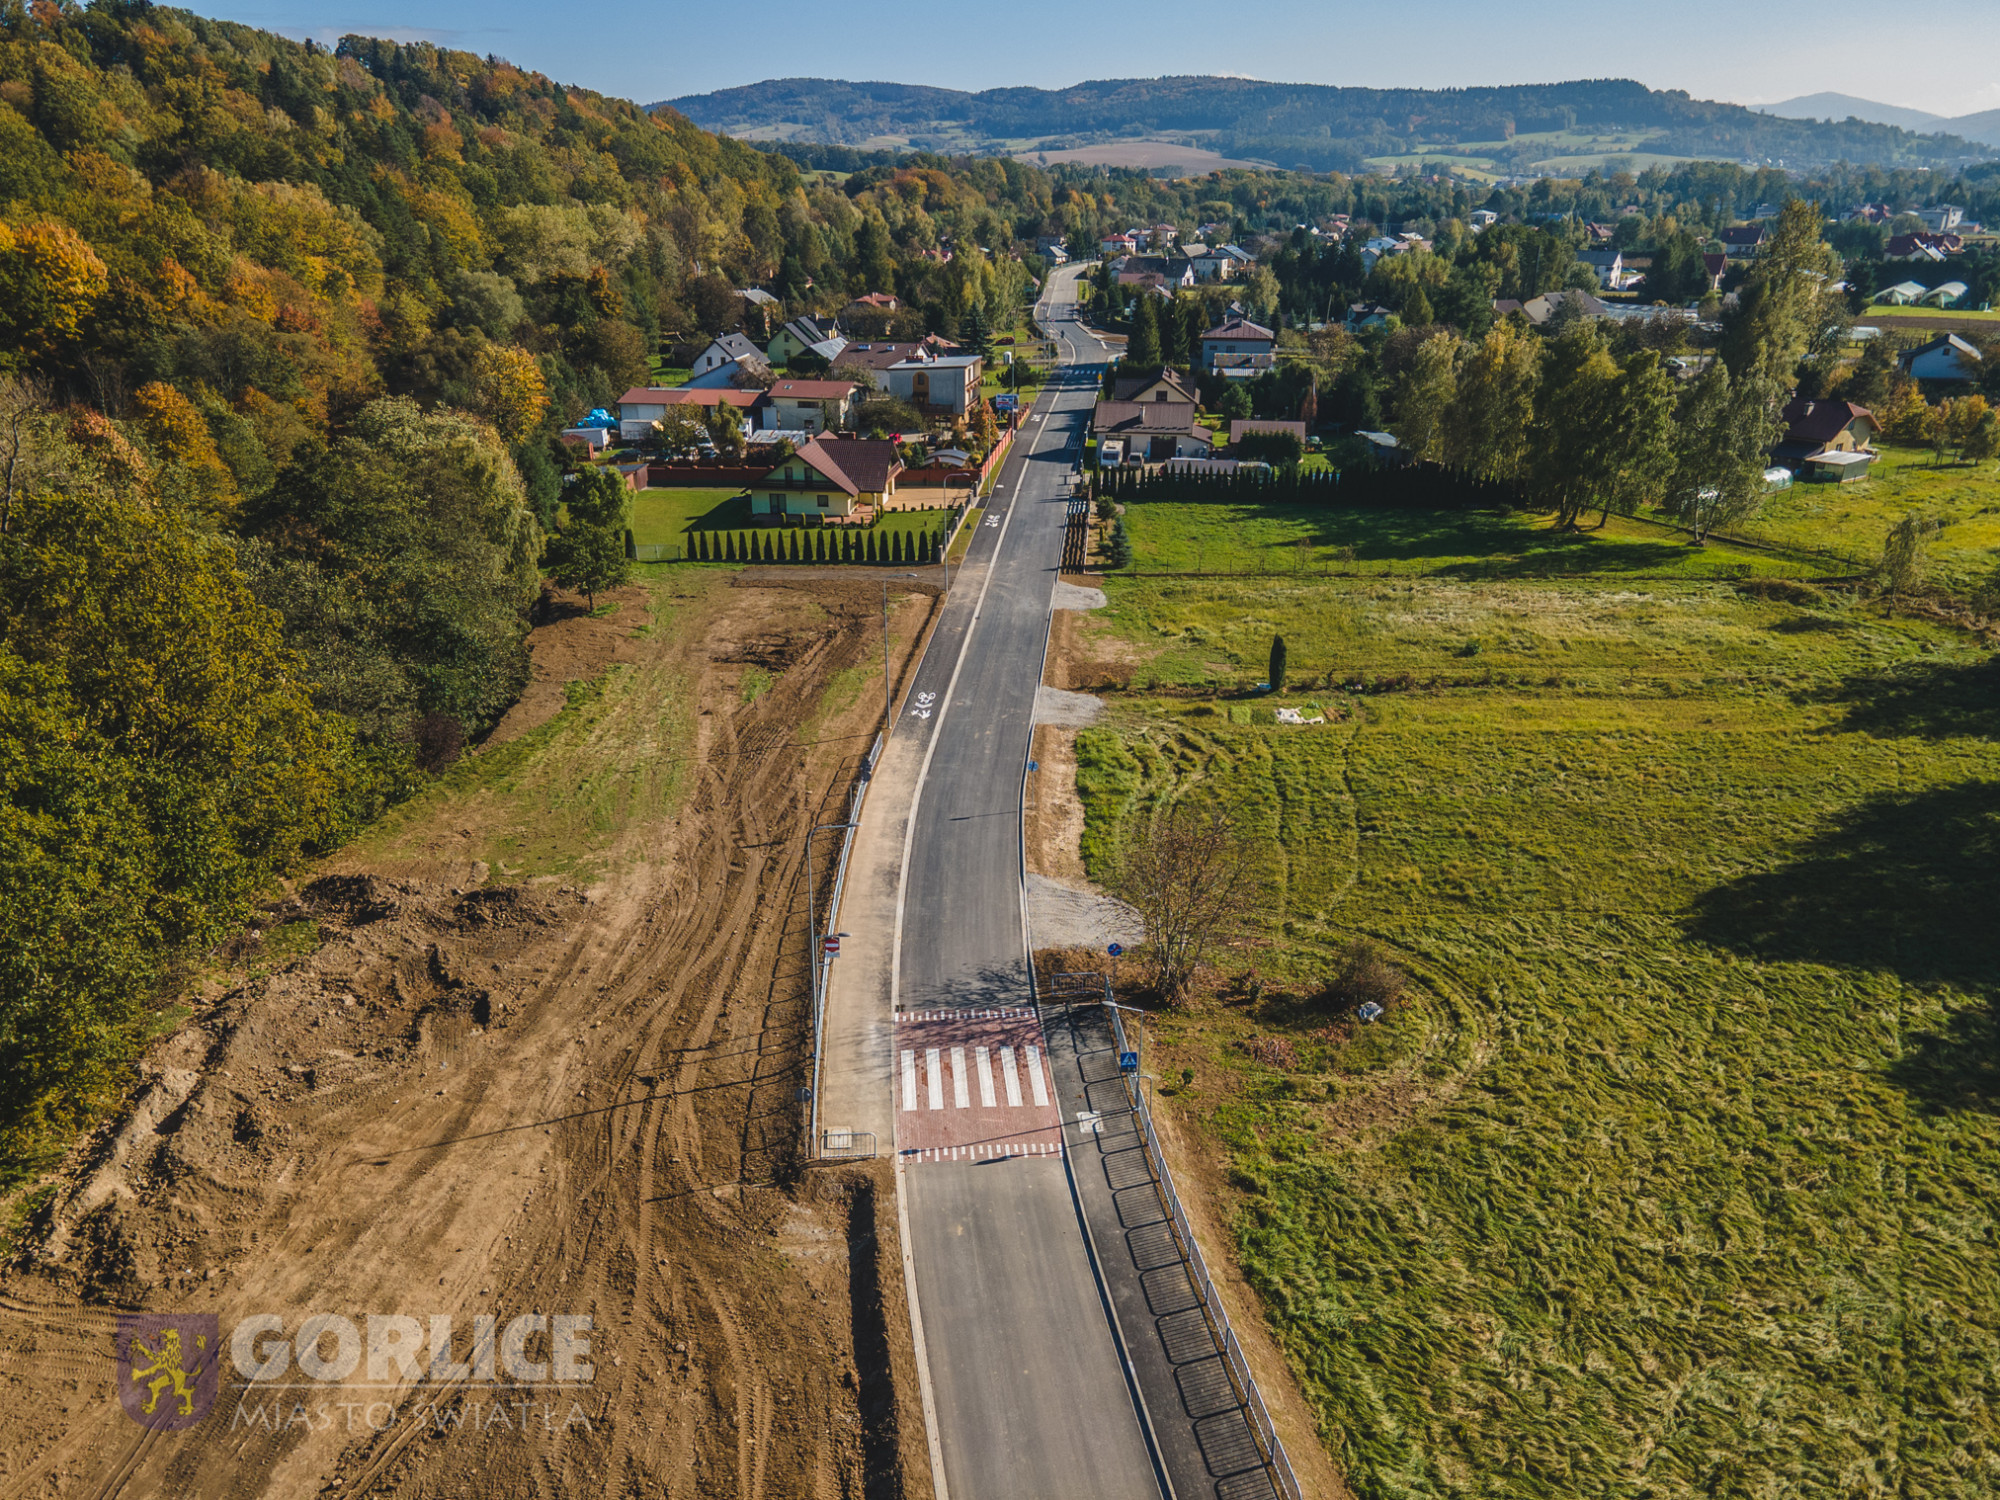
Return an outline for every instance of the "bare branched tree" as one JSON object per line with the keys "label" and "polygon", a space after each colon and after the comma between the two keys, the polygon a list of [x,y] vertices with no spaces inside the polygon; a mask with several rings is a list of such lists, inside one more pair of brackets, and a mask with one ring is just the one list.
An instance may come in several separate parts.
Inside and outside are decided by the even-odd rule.
{"label": "bare branched tree", "polygon": [[10,534],[14,499],[22,478],[21,469],[32,421],[48,409],[50,397],[47,387],[38,380],[0,379],[0,536]]}
{"label": "bare branched tree", "polygon": [[1120,867],[1114,890],[1142,916],[1147,942],[1145,957],[1151,986],[1169,1006],[1183,1004],[1196,971],[1210,948],[1240,935],[1256,903],[1260,883],[1254,858],[1226,812],[1219,808],[1178,803],[1155,814],[1133,834]]}

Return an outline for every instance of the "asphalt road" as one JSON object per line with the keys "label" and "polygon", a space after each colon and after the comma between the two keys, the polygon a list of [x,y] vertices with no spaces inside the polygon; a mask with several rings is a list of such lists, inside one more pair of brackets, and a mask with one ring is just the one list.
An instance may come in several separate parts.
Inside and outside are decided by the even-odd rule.
{"label": "asphalt road", "polygon": [[[927,740],[925,768],[910,830],[896,948],[895,1004],[922,1038],[903,1050],[898,1143],[950,1139],[916,1132],[952,1089],[967,1104],[975,1080],[992,1113],[965,1109],[965,1120],[1008,1116],[993,1079],[1002,1076],[1028,1123],[1012,1138],[995,1125],[959,1144],[906,1157],[903,1181],[937,1436],[949,1500],[1158,1500],[1164,1490],[1060,1154],[1025,1154],[1044,1089],[1054,1085],[1037,1048],[1009,1047],[1003,1073],[991,1069],[977,1013],[1029,1006],[1020,845],[1022,788],[1070,492],[1103,347],[1065,316],[1071,276],[1055,276],[1042,318],[1075,366],[1044,392],[1026,420],[896,730]],[[962,1015],[967,1046],[951,1046],[951,1026]]]}

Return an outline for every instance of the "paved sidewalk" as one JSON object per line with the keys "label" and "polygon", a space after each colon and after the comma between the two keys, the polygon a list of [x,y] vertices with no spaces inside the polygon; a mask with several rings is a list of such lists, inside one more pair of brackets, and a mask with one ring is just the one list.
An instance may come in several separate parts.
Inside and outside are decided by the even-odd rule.
{"label": "paved sidewalk", "polygon": [[1276,1494],[1172,1236],[1126,1096],[1106,1014],[1101,1005],[1080,1005],[1069,1011],[1057,1001],[1043,1003],[1042,1013],[1071,1167],[1101,1276],[1116,1311],[1123,1342],[1144,1396],[1162,1462],[1171,1478],[1174,1500],[1276,1500]]}

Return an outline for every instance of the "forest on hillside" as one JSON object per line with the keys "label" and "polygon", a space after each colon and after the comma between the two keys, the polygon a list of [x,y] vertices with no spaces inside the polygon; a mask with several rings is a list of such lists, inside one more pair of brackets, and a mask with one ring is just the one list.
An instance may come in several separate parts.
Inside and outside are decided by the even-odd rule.
{"label": "forest on hillside", "polygon": [[1031,282],[1007,248],[1048,210],[1049,179],[1011,164],[908,168],[846,191],[765,153],[490,58],[354,37],[330,50],[135,0],[75,5],[0,3],[0,1162],[16,1172],[42,1159],[126,1081],[125,1067],[178,971],[236,931],[277,874],[344,838],[494,724],[527,680],[525,637],[544,584],[567,458],[555,430],[648,376],[650,357],[744,318],[739,287],[776,287],[800,310],[893,289],[947,329],[973,309],[1017,302]]}
{"label": "forest on hillside", "polygon": [[1994,148],[1946,135],[1926,135],[1852,119],[1838,122],[1788,119],[1620,79],[1442,90],[1359,88],[1196,76],[1092,81],[1057,90],[1002,88],[973,93],[916,85],[788,77],[663,103],[710,130],[740,133],[786,129],[793,139],[851,145],[896,135],[926,146],[1027,140],[1059,142],[1155,132],[1199,134],[1214,151],[1304,170],[1357,172],[1367,158],[1459,143],[1501,143],[1548,132],[1644,131],[1651,151],[1810,168],[1848,161],[1891,167],[1950,168],[2000,155]]}

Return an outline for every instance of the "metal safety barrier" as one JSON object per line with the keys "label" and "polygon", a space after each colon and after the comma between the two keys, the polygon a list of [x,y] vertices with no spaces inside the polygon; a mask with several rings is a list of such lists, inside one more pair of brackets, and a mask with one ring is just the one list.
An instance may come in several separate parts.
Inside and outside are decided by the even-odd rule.
{"label": "metal safety barrier", "polygon": [[884,736],[878,733],[864,762],[861,775],[850,797],[831,896],[828,905],[824,932],[808,934],[814,946],[811,972],[812,1054],[808,1140],[813,1145],[823,1145],[819,1122],[821,1063],[824,1047],[824,1023],[827,982],[834,957],[825,953],[824,934],[837,931],[839,910],[851,849],[869,787],[884,750]]}
{"label": "metal safety barrier", "polygon": [[819,1156],[823,1160],[872,1160],[878,1153],[876,1134],[868,1131],[829,1128],[821,1132]]}
{"label": "metal safety barrier", "polygon": [[[1121,1071],[1121,1078],[1141,1139],[1147,1161],[1179,1255],[1197,1293],[1211,1336],[1223,1360],[1236,1395],[1247,1416],[1255,1443],[1276,1491],[1287,1500],[1303,1500],[1303,1492],[1229,1320],[1176,1189],[1137,1076]],[[1100,973],[1053,975],[1051,993],[1068,996],[1089,995],[1100,998],[1110,1018],[1115,1044],[1120,1055],[1132,1050],[1107,977]]]}

